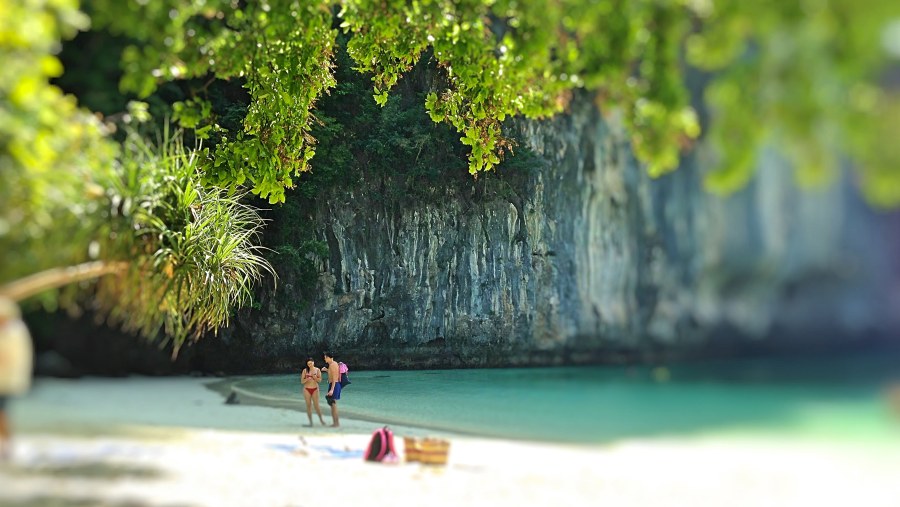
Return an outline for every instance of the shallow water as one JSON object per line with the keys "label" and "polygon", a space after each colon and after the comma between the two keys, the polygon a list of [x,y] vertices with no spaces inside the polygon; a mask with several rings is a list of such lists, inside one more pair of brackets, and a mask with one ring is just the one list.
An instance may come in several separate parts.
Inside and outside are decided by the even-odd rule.
{"label": "shallow water", "polygon": [[[624,438],[675,435],[679,436],[724,433],[737,435],[776,434],[793,438],[879,444],[900,439],[900,420],[892,417],[884,394],[885,386],[900,379],[900,354],[894,351],[847,356],[794,359],[786,358],[684,363],[667,368],[631,367],[585,367],[411,371],[351,371],[352,384],[345,389],[340,405],[343,414],[372,420],[488,436],[582,443],[602,443]],[[245,378],[235,384],[243,393],[258,397],[262,404],[303,403],[296,374]]]}

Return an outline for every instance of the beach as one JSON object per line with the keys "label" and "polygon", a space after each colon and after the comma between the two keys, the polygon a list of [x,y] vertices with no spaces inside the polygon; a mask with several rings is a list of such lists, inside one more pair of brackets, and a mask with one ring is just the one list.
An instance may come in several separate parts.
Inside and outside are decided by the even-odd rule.
{"label": "beach", "polygon": [[450,441],[449,461],[444,467],[410,463],[376,464],[363,462],[362,453],[379,422],[342,418],[342,428],[304,427],[306,415],[290,408],[266,407],[243,403],[226,405],[222,394],[209,388],[209,378],[129,378],[115,379],[39,379],[29,396],[12,402],[11,413],[17,436],[12,461],[0,466],[0,505],[9,506],[309,506],[335,502],[345,505],[690,505],[836,505],[900,506],[900,453],[895,445],[809,441],[715,435],[625,439],[602,445],[566,445],[479,437],[392,425],[402,457],[402,436],[437,436]]}

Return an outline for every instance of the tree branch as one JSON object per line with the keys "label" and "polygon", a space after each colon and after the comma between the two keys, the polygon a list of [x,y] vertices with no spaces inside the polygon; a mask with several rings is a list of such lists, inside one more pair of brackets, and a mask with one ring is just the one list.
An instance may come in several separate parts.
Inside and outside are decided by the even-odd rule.
{"label": "tree branch", "polygon": [[21,301],[47,290],[82,281],[96,278],[125,270],[129,264],[125,262],[94,261],[67,267],[49,269],[11,282],[0,286],[0,296],[6,297],[15,301]]}

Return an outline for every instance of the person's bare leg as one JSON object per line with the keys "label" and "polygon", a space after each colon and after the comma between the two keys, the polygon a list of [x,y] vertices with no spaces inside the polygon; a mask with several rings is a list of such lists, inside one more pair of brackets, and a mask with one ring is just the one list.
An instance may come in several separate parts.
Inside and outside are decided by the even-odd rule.
{"label": "person's bare leg", "polygon": [[333,421],[332,427],[339,427],[339,418],[338,413],[337,402],[335,401],[331,406],[331,413]]}
{"label": "person's bare leg", "polygon": [[[318,396],[316,396],[313,400],[315,408],[316,413],[317,413],[321,423],[324,427],[326,425],[320,406],[320,402]],[[318,391],[316,394],[319,395]]]}
{"label": "person's bare leg", "polygon": [[308,416],[309,424],[304,426],[313,427],[311,404],[312,401],[310,393],[303,387],[303,392],[305,400],[307,416]]}

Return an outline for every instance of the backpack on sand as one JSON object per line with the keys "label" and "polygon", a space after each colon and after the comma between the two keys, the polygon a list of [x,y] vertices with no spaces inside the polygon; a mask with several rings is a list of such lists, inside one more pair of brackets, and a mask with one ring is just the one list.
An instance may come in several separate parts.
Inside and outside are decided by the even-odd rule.
{"label": "backpack on sand", "polygon": [[340,381],[339,381],[342,388],[346,387],[347,385],[351,384],[348,374],[349,369],[347,365],[343,362],[339,362]]}
{"label": "backpack on sand", "polygon": [[370,441],[364,454],[365,461],[375,462],[392,461],[397,459],[397,455],[394,446],[394,436],[392,430],[385,426],[374,431]]}

